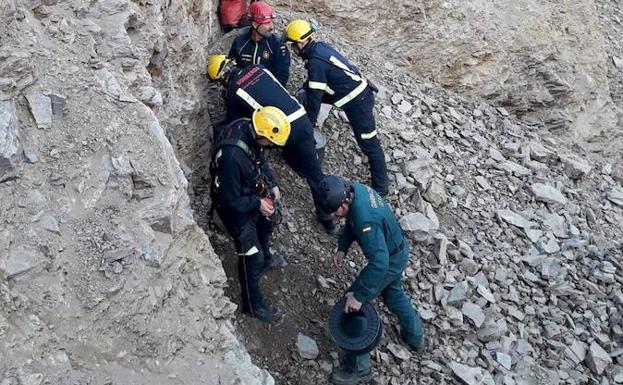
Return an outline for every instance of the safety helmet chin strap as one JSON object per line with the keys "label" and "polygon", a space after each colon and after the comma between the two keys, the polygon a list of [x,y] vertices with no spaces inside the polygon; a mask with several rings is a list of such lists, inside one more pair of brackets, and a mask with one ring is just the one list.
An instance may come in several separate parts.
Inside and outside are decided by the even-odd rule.
{"label": "safety helmet chin strap", "polygon": [[262,24],[257,23],[258,25],[257,29],[254,25],[255,23],[256,22],[252,22],[251,25],[252,30],[256,32],[256,34],[262,37],[262,38],[266,38],[270,37],[270,35],[266,35],[261,32],[260,32],[259,28]]}

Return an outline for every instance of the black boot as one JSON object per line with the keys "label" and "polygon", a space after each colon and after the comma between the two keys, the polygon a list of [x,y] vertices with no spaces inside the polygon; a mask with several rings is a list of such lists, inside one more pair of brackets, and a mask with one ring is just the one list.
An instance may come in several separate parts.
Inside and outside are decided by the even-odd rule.
{"label": "black boot", "polygon": [[264,322],[268,323],[272,323],[277,321],[282,318],[283,314],[279,308],[275,307],[263,306],[256,307],[254,310],[244,309],[242,311],[247,314]]}
{"label": "black boot", "polygon": [[340,385],[351,385],[364,384],[368,382],[372,379],[373,375],[371,369],[369,368],[363,371],[354,371],[348,368],[344,367],[342,368],[338,368],[333,371],[330,379],[333,384]]}
{"label": "black boot", "polygon": [[271,256],[264,261],[263,270],[264,271],[271,269],[280,269],[285,268],[288,264],[282,255],[278,254],[271,254]]}

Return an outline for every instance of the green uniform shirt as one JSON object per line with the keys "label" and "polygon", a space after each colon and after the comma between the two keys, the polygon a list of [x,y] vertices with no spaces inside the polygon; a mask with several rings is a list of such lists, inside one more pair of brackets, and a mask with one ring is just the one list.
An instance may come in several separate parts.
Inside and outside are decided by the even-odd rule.
{"label": "green uniform shirt", "polygon": [[346,220],[346,226],[338,241],[338,251],[347,252],[353,241],[357,242],[368,260],[368,264],[361,272],[351,287],[356,299],[362,303],[371,301],[382,291],[390,277],[399,277],[406,266],[408,258],[408,242],[405,238],[398,222],[389,205],[371,188],[363,184],[355,183],[353,187],[354,196]]}

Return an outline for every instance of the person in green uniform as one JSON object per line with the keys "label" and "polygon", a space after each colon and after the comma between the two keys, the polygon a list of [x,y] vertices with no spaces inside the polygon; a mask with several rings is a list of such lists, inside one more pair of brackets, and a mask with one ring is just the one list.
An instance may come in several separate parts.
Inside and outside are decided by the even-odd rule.
{"label": "person in green uniform", "polygon": [[[368,186],[358,183],[351,183],[338,176],[328,175],[321,182],[319,186],[322,206],[336,217],[346,219],[346,224],[338,240],[338,247],[333,259],[336,266],[340,267],[351,244],[357,242],[368,260],[367,264],[347,291],[344,313],[359,312],[363,303],[371,301],[380,295],[389,309],[398,319],[400,326],[402,339],[410,349],[418,353],[423,352],[425,343],[421,318],[404,292],[402,282],[402,274],[407,265],[409,257],[409,246],[396,217],[389,206],[378,193]],[[333,371],[331,380],[334,384],[350,385],[371,380],[372,376],[369,353],[361,355],[346,352],[345,366]]]}

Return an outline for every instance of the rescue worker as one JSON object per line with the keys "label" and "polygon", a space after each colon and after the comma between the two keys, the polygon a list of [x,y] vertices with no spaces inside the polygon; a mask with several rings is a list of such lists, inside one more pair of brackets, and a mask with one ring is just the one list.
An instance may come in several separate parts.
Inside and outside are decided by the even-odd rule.
{"label": "rescue worker", "polygon": [[251,116],[254,111],[264,106],[274,106],[285,112],[288,121],[291,125],[291,133],[283,148],[283,157],[287,164],[297,173],[305,178],[310,188],[315,206],[317,219],[328,233],[335,234],[338,229],[331,215],[324,212],[318,202],[318,185],[324,176],[316,151],[312,127],[305,110],[298,102],[279,82],[270,71],[260,65],[252,65],[241,69],[234,66],[232,60],[223,55],[211,55],[208,60],[208,76],[212,81],[219,80],[226,88],[225,94],[227,121],[232,121],[239,118]]}
{"label": "rescue worker", "polygon": [[316,125],[319,111],[322,101],[343,109],[353,129],[356,140],[363,153],[368,157],[371,176],[372,187],[382,196],[388,195],[388,181],[387,170],[384,154],[377,133],[373,111],[374,103],[374,91],[365,77],[360,74],[357,68],[328,44],[314,40],[314,29],[309,22],[298,19],[289,23],[286,28],[286,39],[291,45],[293,51],[302,57],[306,64],[308,75],[305,89],[306,93],[306,100],[305,107],[313,125]]}
{"label": "rescue worker", "polygon": [[273,22],[275,15],[271,7],[265,1],[257,1],[250,4],[248,17],[251,24],[247,32],[242,32],[233,42],[228,57],[234,60],[236,64],[241,68],[251,65],[258,64],[262,64],[271,71],[283,86],[286,85],[289,77],[290,57],[289,51],[281,39],[277,37],[273,34],[274,28]]}
{"label": "rescue worker", "polygon": [[275,209],[274,205],[281,197],[274,175],[265,160],[262,148],[272,146],[283,146],[287,140],[290,133],[290,125],[284,113],[275,107],[264,107],[254,112],[251,119],[239,119],[222,128],[214,148],[212,162],[210,169],[213,176],[212,193],[215,209],[233,240],[238,256],[238,272],[241,289],[241,311],[266,322],[273,322],[281,318],[282,312],[276,307],[267,307],[261,292],[259,282],[262,271],[269,267],[279,267],[284,265],[284,258],[271,254],[270,243],[272,224],[268,218],[272,216]]}
{"label": "rescue worker", "polygon": [[[357,183],[350,183],[340,177],[329,175],[323,179],[320,185],[322,203],[326,211],[332,213],[337,217],[346,219],[346,225],[339,238],[337,251],[332,259],[336,267],[341,267],[346,253],[354,240],[358,243],[368,262],[346,293],[345,313],[358,312],[364,302],[369,302],[380,295],[391,312],[397,316],[400,325],[402,340],[413,350],[419,353],[424,350],[424,337],[421,318],[404,292],[401,278],[409,258],[409,245],[391,208],[374,190],[365,185]],[[331,378],[333,383],[343,385],[355,384],[370,380],[372,376],[369,353],[359,355],[346,351],[345,367],[333,371]]]}

